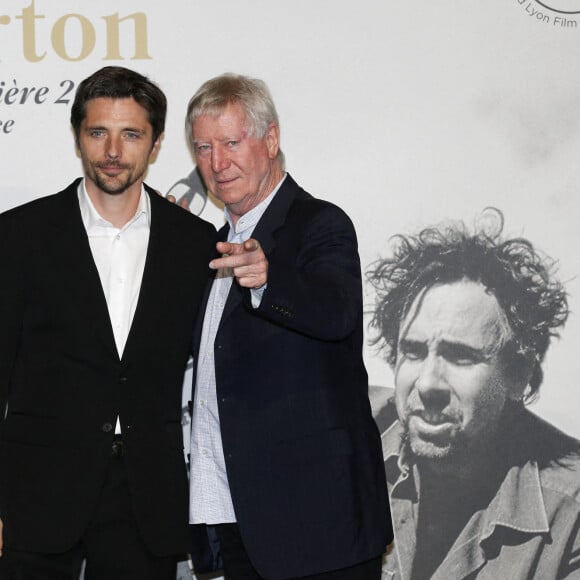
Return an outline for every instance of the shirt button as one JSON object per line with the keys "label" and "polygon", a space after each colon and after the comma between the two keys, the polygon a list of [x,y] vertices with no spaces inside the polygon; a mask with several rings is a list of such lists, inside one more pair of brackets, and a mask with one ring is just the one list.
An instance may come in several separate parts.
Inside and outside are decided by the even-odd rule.
{"label": "shirt button", "polygon": [[113,427],[111,423],[110,423],[107,422],[103,424],[101,428],[103,432],[108,433],[113,429]]}
{"label": "shirt button", "polygon": [[201,451],[201,455],[205,457],[208,455],[208,451],[206,449],[202,449]]}

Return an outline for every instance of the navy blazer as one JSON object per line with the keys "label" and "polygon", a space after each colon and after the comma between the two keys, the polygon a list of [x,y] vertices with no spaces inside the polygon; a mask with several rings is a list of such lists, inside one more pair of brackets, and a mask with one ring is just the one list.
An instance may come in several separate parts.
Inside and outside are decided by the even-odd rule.
{"label": "navy blazer", "polygon": [[[368,378],[363,362],[363,320],[361,276],[355,231],[349,217],[335,205],[311,197],[288,175],[252,234],[262,245],[269,263],[267,287],[258,309],[251,308],[250,292],[233,283],[215,341],[216,384],[225,461],[235,512],[245,546],[255,569],[267,579],[287,579],[350,566],[380,555],[392,538],[392,532],[379,433],[373,419],[368,397]],[[197,546],[192,554],[201,572]],[[201,330],[201,321],[197,327],[197,347]],[[220,233],[223,240],[227,234],[227,225]]]}
{"label": "navy blazer", "polygon": [[213,226],[173,205],[148,189],[151,202],[151,229],[139,300],[122,358],[117,353],[106,302],[81,217],[77,194],[78,180],[61,192],[0,214],[0,409],[9,408],[0,418],[0,516],[4,522],[4,542],[10,549],[43,552],[65,551],[79,540],[93,513],[109,464],[116,417],[120,417],[126,450],[126,463],[136,519],[143,538],[153,552],[159,555],[187,551],[187,482],[182,442],[181,409],[183,375],[190,351],[193,326],[208,277],[208,258],[216,236]]}

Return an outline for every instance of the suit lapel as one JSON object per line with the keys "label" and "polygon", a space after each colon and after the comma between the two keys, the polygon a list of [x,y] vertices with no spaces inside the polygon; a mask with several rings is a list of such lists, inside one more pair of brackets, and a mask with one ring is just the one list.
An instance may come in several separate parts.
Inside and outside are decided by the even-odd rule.
{"label": "suit lapel", "polygon": [[288,212],[297,195],[302,190],[288,173],[286,178],[270,204],[259,221],[254,230],[252,237],[258,240],[267,255],[272,252],[275,246],[275,241],[273,235],[278,229],[284,225]]}
{"label": "suit lapel", "polygon": [[[222,327],[224,321],[228,318],[231,313],[242,301],[243,297],[242,290],[234,279],[231,286],[222,315],[219,326]],[[218,232],[218,241],[226,241],[229,230],[229,225],[225,224]],[[207,297],[209,300],[209,291]]]}
{"label": "suit lapel", "polygon": [[[253,232],[252,237],[258,240],[266,255],[270,254],[275,247],[275,240],[273,235],[284,223],[290,207],[300,189],[288,173],[283,183],[257,224]],[[232,284],[222,316],[220,324],[220,329],[230,314],[242,303],[244,296],[244,291],[234,279]],[[219,232],[219,240],[222,241],[226,239],[230,227],[226,225]]]}
{"label": "suit lapel", "polygon": [[169,272],[177,266],[171,264],[167,251],[167,247],[171,242],[171,230],[163,216],[162,200],[157,198],[158,194],[145,187],[149,196],[151,209],[149,238],[144,268],[137,305],[135,311],[123,353],[123,359],[127,358],[136,344],[136,338],[140,336],[146,336],[155,329],[163,309],[159,308],[158,301],[163,284],[172,284]]}
{"label": "suit lapel", "polygon": [[176,233],[180,229],[173,227],[172,208],[167,206],[167,202],[147,186],[145,187],[151,201],[151,222],[149,240],[144,270],[140,289],[139,298],[123,354],[123,359],[130,357],[132,352],[137,349],[144,338],[155,332],[163,320],[165,313],[159,302],[160,295],[167,297],[172,295],[171,289],[184,282],[181,276],[183,265],[180,259],[184,254],[183,239]]}
{"label": "suit lapel", "polygon": [[58,195],[59,204],[55,206],[55,212],[47,217],[51,231],[47,241],[47,251],[55,253],[55,262],[61,270],[55,274],[61,282],[66,298],[67,307],[74,309],[86,322],[88,332],[93,334],[104,343],[111,353],[118,357],[105,297],[82,220],[78,200],[79,179]]}

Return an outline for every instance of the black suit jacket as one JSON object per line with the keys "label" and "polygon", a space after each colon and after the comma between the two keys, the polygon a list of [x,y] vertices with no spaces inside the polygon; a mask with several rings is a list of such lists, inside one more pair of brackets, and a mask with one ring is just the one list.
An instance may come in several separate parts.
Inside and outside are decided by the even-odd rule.
{"label": "black suit jacket", "polygon": [[116,417],[120,417],[125,444],[127,469],[138,526],[149,548],[159,555],[185,550],[187,527],[187,486],[181,427],[181,395],[183,376],[190,349],[193,324],[208,276],[207,262],[215,236],[214,227],[174,206],[148,189],[151,202],[151,230],[139,301],[122,359],[117,354],[106,302],[80,214],[76,181],[62,192],[11,210],[0,216],[0,408],[8,410],[0,425],[0,516],[4,522],[5,543],[9,548],[43,552],[63,551],[74,544],[84,531],[95,507],[109,461]]}
{"label": "black suit jacket", "polygon": [[[392,533],[379,434],[372,417],[368,396],[368,380],[362,357],[363,335],[361,275],[355,232],[350,219],[335,205],[313,198],[288,176],[254,230],[253,237],[259,240],[269,260],[268,281],[259,309],[252,309],[249,291],[233,283],[215,341],[216,384],[224,452],[233,503],[244,544],[257,571],[268,580],[302,576],[347,567],[379,555],[392,537]],[[202,562],[200,546],[194,548],[194,564]],[[198,345],[202,322],[197,327]],[[227,234],[227,227],[220,232],[223,239]]]}

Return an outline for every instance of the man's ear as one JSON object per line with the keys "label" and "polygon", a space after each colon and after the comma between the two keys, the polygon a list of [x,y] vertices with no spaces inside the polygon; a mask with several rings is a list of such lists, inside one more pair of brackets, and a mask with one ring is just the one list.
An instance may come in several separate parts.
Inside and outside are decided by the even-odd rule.
{"label": "man's ear", "polygon": [[265,136],[265,142],[268,150],[268,154],[269,158],[273,160],[277,157],[279,149],[279,141],[280,135],[279,126],[275,123],[270,123]]}
{"label": "man's ear", "polygon": [[149,157],[149,163],[154,163],[157,157],[160,148],[163,135],[161,135],[154,141]]}

